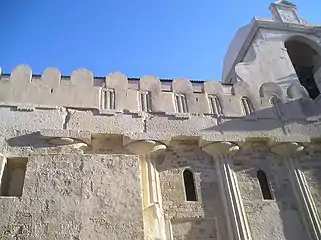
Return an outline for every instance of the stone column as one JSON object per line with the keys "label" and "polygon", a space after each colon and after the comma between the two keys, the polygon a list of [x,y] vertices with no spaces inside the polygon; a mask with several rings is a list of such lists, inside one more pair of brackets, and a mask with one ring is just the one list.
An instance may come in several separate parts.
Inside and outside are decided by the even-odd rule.
{"label": "stone column", "polygon": [[160,185],[159,181],[158,174],[150,158],[150,153],[165,150],[166,146],[163,144],[158,143],[154,141],[141,140],[130,143],[126,145],[126,149],[130,152],[136,155],[139,155],[140,162],[141,178],[143,205],[144,231],[146,239],[155,239],[166,240],[166,231],[164,213],[163,213],[161,196],[160,191]]}
{"label": "stone column", "polygon": [[316,207],[309,189],[305,177],[298,160],[297,155],[303,151],[304,147],[296,142],[290,142],[286,143],[279,144],[271,148],[272,152],[282,157],[288,170],[289,176],[294,192],[296,198],[299,206],[299,210],[308,234],[310,239],[317,240],[321,239],[321,235],[320,220]]}
{"label": "stone column", "polygon": [[235,173],[234,172],[231,167],[231,157],[240,149],[237,145],[230,142],[217,142],[219,143],[214,143],[203,146],[202,150],[216,159],[216,165],[217,173],[221,181],[221,187],[223,194],[222,198],[227,218],[228,238],[238,240],[252,240],[247,221],[246,215],[244,209]]}

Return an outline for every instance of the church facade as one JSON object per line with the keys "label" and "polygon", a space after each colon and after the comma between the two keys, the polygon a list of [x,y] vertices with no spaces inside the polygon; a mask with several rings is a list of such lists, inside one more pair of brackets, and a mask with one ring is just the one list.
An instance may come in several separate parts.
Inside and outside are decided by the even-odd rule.
{"label": "church facade", "polygon": [[57,68],[48,68],[40,75],[33,74],[27,65],[19,65],[9,74],[2,74],[0,84],[0,214],[0,239],[23,239],[118,240],[122,239],[139,240],[312,240],[321,239],[321,60],[321,26],[310,24],[301,18],[294,4],[283,0],[270,4],[272,18],[253,18],[251,23],[239,29],[226,54],[221,81],[193,81],[183,78],[168,80],[145,75],[140,78],[129,78],[116,71],[104,77],[95,77],[88,69],[77,69],[69,76],[62,76]]}

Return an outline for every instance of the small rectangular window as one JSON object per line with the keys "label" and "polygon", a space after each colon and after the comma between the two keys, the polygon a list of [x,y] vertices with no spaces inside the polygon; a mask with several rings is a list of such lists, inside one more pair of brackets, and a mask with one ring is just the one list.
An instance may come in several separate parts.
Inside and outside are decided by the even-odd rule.
{"label": "small rectangular window", "polygon": [[114,110],[115,108],[115,89],[104,88],[103,90],[102,88],[101,104],[101,108],[104,109]]}
{"label": "small rectangular window", "polygon": [[18,197],[22,196],[24,181],[26,169],[27,162],[27,158],[8,158],[3,171],[1,181],[0,188],[0,195],[3,196],[11,196]]}
{"label": "small rectangular window", "polygon": [[175,95],[176,105],[176,109],[178,113],[188,113],[188,106],[186,96],[185,94],[177,94]]}

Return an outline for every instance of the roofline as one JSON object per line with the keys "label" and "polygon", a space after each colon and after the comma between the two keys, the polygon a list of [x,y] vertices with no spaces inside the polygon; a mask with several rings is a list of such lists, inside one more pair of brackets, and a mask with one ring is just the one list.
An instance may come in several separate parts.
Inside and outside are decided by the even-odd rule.
{"label": "roofline", "polygon": [[[195,83],[203,83],[207,80],[197,80],[189,79],[190,82]],[[134,81],[139,81],[140,79],[141,78],[133,77],[129,77],[126,79]],[[158,79],[162,82],[171,82],[175,79]],[[11,74],[9,73],[1,73],[0,76],[3,76],[10,77]],[[107,77],[98,76],[94,76],[94,79],[101,79],[103,80]],[[39,77],[39,78],[43,75],[39,74],[32,74],[32,77]],[[67,79],[71,77],[68,75],[62,75],[61,78],[67,78]]]}
{"label": "roofline", "polygon": [[[293,32],[300,33],[308,33],[318,35],[321,37],[321,25],[307,25],[290,23],[266,21],[263,20],[258,18],[259,17],[254,17],[251,22],[250,25],[252,25],[250,32],[244,42],[239,52],[232,65],[232,67],[229,71],[229,72],[226,76],[226,78],[221,80],[222,84],[233,84],[233,82],[229,80],[233,79],[232,78],[232,74],[233,70],[237,63],[238,63],[242,60],[246,53],[255,36],[259,29],[271,29],[287,31],[290,30]],[[224,80],[227,79],[226,81]]]}

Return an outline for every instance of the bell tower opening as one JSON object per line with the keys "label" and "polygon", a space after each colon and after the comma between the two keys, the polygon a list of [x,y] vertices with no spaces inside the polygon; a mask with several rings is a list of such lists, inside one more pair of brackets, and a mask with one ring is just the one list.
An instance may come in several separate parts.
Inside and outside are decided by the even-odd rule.
{"label": "bell tower opening", "polygon": [[294,68],[301,84],[305,87],[308,92],[310,97],[314,99],[320,94],[320,90],[319,90],[315,80],[315,74],[321,65],[321,56],[310,46],[302,41],[294,39],[291,39],[285,42],[285,46]]}

